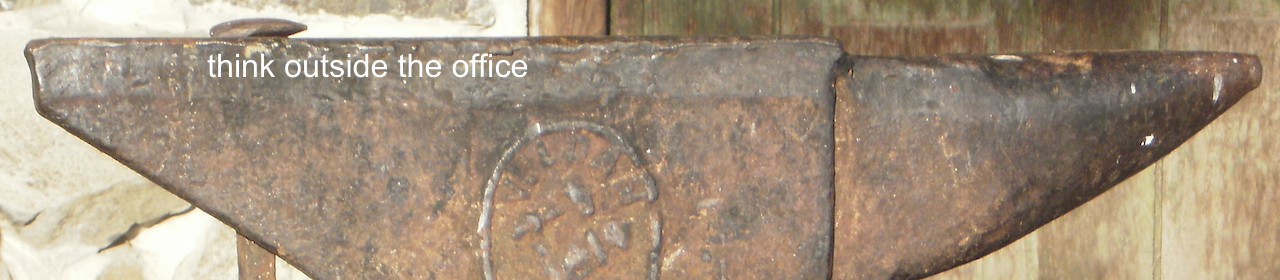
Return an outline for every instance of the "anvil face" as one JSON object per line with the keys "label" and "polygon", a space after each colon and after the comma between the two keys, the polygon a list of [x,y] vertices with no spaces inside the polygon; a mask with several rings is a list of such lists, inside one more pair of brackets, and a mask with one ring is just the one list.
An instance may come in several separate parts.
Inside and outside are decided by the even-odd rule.
{"label": "anvil face", "polygon": [[[718,39],[640,38],[584,39],[554,38],[524,39],[309,40],[269,39],[49,39],[29,44],[38,112],[319,279],[895,279],[924,277],[980,257],[1011,242],[1108,189],[1168,153],[1258,85],[1261,68],[1256,56],[1235,54],[1127,52],[1054,55],[964,55],[899,58],[846,56],[835,42],[818,38]],[[385,77],[348,77],[351,68],[318,77],[288,77],[280,63],[293,60],[348,59],[343,65],[325,64],[333,72],[360,59],[388,62]],[[208,60],[218,56],[275,60],[275,78],[212,77]],[[445,62],[438,77],[399,77],[411,65],[395,63],[410,53],[417,60]],[[458,61],[494,75],[457,77],[448,70]],[[523,78],[502,70],[515,71],[515,60],[526,64]]]}

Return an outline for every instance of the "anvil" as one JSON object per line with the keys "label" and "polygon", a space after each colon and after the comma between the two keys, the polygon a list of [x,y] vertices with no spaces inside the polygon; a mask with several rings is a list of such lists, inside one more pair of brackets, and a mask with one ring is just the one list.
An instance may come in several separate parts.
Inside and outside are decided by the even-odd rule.
{"label": "anvil", "polygon": [[[237,230],[241,234],[316,279],[917,279],[969,262],[1006,245],[1103,192],[1167,154],[1238,101],[1260,83],[1261,65],[1254,55],[1204,52],[1119,52],[875,57],[844,54],[838,41],[819,37],[715,38],[640,37],[459,39],[296,39],[237,35],[227,38],[97,39],[38,39],[27,46],[38,113]],[[212,77],[208,59],[218,55],[277,61],[354,57],[388,62],[387,76],[295,77]],[[456,76],[447,71],[450,62],[475,58],[526,62],[526,76]],[[446,62],[441,76],[399,76],[406,66],[393,63],[405,56]]]}

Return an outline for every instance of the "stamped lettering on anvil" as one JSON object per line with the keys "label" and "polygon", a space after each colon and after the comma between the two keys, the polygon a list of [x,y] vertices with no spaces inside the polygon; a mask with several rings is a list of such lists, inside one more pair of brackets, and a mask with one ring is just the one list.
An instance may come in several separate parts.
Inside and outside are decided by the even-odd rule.
{"label": "stamped lettering on anvil", "polygon": [[529,127],[521,137],[507,147],[485,187],[483,209],[478,231],[484,238],[482,245],[485,276],[487,280],[536,278],[553,279],[580,279],[589,276],[623,279],[657,279],[661,237],[661,221],[651,204],[659,195],[652,177],[640,162],[632,147],[616,132],[607,127],[589,122],[571,122],[537,123]]}

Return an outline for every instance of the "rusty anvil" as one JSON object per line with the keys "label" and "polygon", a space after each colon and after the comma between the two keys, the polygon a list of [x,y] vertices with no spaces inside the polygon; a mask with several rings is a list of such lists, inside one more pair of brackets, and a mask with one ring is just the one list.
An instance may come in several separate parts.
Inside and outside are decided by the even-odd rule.
{"label": "rusty anvil", "polygon": [[[38,113],[237,230],[240,234],[317,279],[917,279],[969,262],[1004,246],[1096,196],[1164,156],[1234,104],[1261,81],[1261,65],[1254,55],[1199,52],[1142,52],[874,57],[845,54],[836,40],[810,37],[732,38],[659,38],[353,39],[300,40],[277,37],[126,39],[43,39],[27,45]],[[527,77],[430,77],[254,78],[210,78],[206,58],[218,54],[284,60],[366,55],[393,63],[400,55],[450,62],[478,54],[527,62]]]}

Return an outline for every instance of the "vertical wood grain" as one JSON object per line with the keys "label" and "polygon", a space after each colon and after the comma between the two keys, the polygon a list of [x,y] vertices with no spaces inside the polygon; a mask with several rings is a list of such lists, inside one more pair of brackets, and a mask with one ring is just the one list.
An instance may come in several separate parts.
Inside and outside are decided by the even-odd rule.
{"label": "vertical wood grain", "polygon": [[778,33],[778,23],[780,0],[712,0],[698,1],[676,0],[625,0],[612,2],[611,21],[615,22],[612,28],[618,35],[661,35],[684,36],[732,36],[769,35]]}
{"label": "vertical wood grain", "polygon": [[1274,217],[1280,212],[1280,190],[1275,189],[1280,181],[1280,136],[1280,90],[1276,81],[1280,76],[1280,20],[1280,5],[1272,1],[1170,1],[1167,46],[1171,49],[1243,52],[1257,54],[1264,64],[1262,85],[1164,159],[1162,217],[1159,273],[1163,279],[1275,279],[1280,273],[1280,220]]}
{"label": "vertical wood grain", "polygon": [[1024,18],[1040,22],[1039,31],[1043,41],[1040,51],[1066,50],[1127,50],[1140,49],[1153,50],[1159,48],[1161,10],[1162,0],[1097,1],[1089,0],[1041,0],[1035,2],[1035,18]]}
{"label": "vertical wood grain", "polygon": [[932,280],[996,279],[1017,280],[1040,279],[1040,272],[1041,260],[1037,256],[1041,246],[1040,233],[1036,231],[1029,234],[1002,249],[992,253],[978,260],[928,278]]}
{"label": "vertical wood grain", "polygon": [[699,1],[677,0],[648,0],[645,5],[649,12],[646,16],[645,28],[647,35],[683,35],[687,36],[706,35],[720,35],[735,36],[775,34],[773,0],[705,0]]}
{"label": "vertical wood grain", "polygon": [[841,40],[846,51],[853,54],[878,55],[914,55],[944,53],[991,52],[996,35],[992,5],[986,0],[947,1],[834,0],[825,1],[812,0],[783,5],[781,29],[789,34],[798,34],[831,36]]}
{"label": "vertical wood grain", "polygon": [[646,35],[644,28],[645,0],[610,0],[609,9],[610,16],[608,25],[610,35],[628,36],[639,35]]}
{"label": "vertical wood grain", "polygon": [[[829,36],[842,39],[846,51],[850,53],[877,55],[921,55],[947,53],[990,53],[991,45],[988,39],[993,37],[993,26],[988,21],[973,21],[971,22],[932,22],[901,24],[866,23],[841,25],[830,28]],[[871,41],[866,38],[876,38]]]}
{"label": "vertical wood grain", "polygon": [[[1156,173],[1160,166],[1156,164],[1117,185],[1107,192],[1038,230],[1040,245],[1038,255],[1040,262],[1039,279],[1152,279],[1154,275]],[[1011,31],[1006,33],[1039,33],[1029,37],[1034,39],[1021,42],[1002,42],[1005,47],[1018,46],[1018,51],[1125,50],[1141,49],[1152,50],[1160,48],[1161,0],[1093,1],[1044,1],[1035,1],[1031,8],[1023,11],[1034,14],[1007,17],[1022,19],[1021,25],[1011,22],[1003,27],[1007,30],[1027,26],[1039,30]],[[1027,22],[1039,19],[1038,23]]]}
{"label": "vertical wood grain", "polygon": [[607,35],[608,28],[606,25],[609,14],[607,0],[529,0],[529,31],[531,36],[600,36]]}
{"label": "vertical wood grain", "polygon": [[1152,279],[1154,271],[1153,261],[1154,239],[1156,165],[1132,177],[1082,206],[1052,222],[1039,230],[1039,278],[1046,279]]}
{"label": "vertical wood grain", "polygon": [[781,1],[778,7],[780,9],[778,21],[779,29],[779,34],[796,34],[819,35],[826,35],[824,20],[826,5],[826,1],[818,0],[794,0],[790,1]]}

